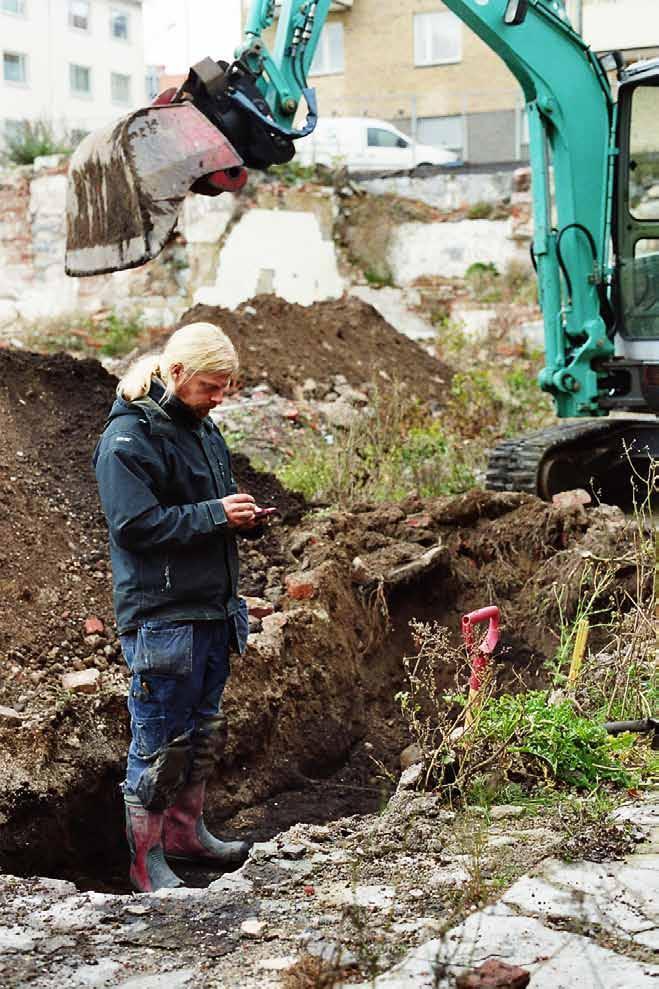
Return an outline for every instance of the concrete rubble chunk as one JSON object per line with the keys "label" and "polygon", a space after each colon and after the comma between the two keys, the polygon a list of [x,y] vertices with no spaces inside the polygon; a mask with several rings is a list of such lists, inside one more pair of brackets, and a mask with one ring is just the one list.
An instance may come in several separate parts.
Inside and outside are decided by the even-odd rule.
{"label": "concrete rubble chunk", "polygon": [[98,670],[93,668],[64,674],[61,677],[62,687],[75,693],[95,693],[99,688],[100,674]]}
{"label": "concrete rubble chunk", "polygon": [[256,862],[260,862],[275,858],[280,854],[279,847],[275,841],[269,842],[258,842],[253,844],[249,853],[249,858]]}
{"label": "concrete rubble chunk", "polygon": [[344,947],[336,941],[320,939],[310,941],[306,946],[307,953],[319,959],[329,965],[336,968],[346,968],[353,967],[358,965],[358,959],[355,953]]}
{"label": "concrete rubble chunk", "polygon": [[286,971],[296,964],[298,957],[291,955],[286,956],[266,958],[257,962],[257,968],[266,971]]}
{"label": "concrete rubble chunk", "polygon": [[14,709],[12,708],[0,705],[0,722],[7,722],[20,723],[23,719],[23,715]]}
{"label": "concrete rubble chunk", "polygon": [[400,778],[398,783],[397,790],[411,790],[415,789],[417,784],[420,780],[423,773],[423,765],[417,762],[405,769]]}
{"label": "concrete rubble chunk", "polygon": [[552,496],[552,503],[557,507],[567,509],[579,508],[588,505],[592,503],[592,499],[589,493],[583,489],[578,488],[571,490],[558,492]]}
{"label": "concrete rubble chunk", "polygon": [[523,807],[516,805],[496,805],[491,807],[489,813],[491,819],[495,821],[505,819],[517,818],[523,815],[524,809]]}
{"label": "concrete rubble chunk", "polygon": [[585,863],[567,864],[554,858],[544,862],[537,876],[526,876],[517,881],[503,896],[502,902],[534,916],[571,919],[581,923],[595,924],[621,937],[637,941],[637,936],[655,928],[659,910],[659,895],[646,870],[636,868],[626,863]]}
{"label": "concrete rubble chunk", "polygon": [[306,846],[302,844],[290,843],[286,843],[282,846],[281,853],[282,857],[286,859],[292,859],[297,860],[303,858],[306,852]]}
{"label": "concrete rubble chunk", "polygon": [[253,889],[253,882],[243,875],[242,870],[232,873],[227,873],[209,884],[208,889],[211,892],[223,892],[221,891],[250,893]]}
{"label": "concrete rubble chunk", "polygon": [[10,952],[30,952],[34,947],[34,939],[27,931],[18,926],[12,927],[0,927],[0,950]]}
{"label": "concrete rubble chunk", "polygon": [[266,923],[255,918],[249,918],[241,923],[240,928],[241,936],[248,938],[259,938],[264,935],[266,928]]}
{"label": "concrete rubble chunk", "polygon": [[166,971],[158,974],[138,976],[117,984],[115,989],[181,989],[185,986],[192,985],[195,972],[191,969],[180,969],[172,971]]}

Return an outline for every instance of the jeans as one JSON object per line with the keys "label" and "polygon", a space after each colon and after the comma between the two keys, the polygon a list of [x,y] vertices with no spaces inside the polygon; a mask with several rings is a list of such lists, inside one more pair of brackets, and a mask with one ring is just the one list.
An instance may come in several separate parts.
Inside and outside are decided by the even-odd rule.
{"label": "jeans", "polygon": [[223,690],[230,672],[229,656],[231,624],[227,621],[202,621],[186,622],[152,621],[143,623],[137,631],[121,635],[121,647],[132,677],[128,701],[132,738],[128,754],[126,778],[123,789],[125,794],[134,795],[143,772],[151,766],[159,752],[174,739],[185,734],[192,735],[200,722],[217,714]]}

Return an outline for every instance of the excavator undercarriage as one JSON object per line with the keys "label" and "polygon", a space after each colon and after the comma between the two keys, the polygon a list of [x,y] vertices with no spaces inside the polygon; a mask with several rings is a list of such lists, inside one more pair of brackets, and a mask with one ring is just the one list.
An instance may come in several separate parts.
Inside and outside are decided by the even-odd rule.
{"label": "excavator undercarriage", "polygon": [[502,442],[490,453],[486,477],[487,489],[499,491],[525,491],[548,501],[558,492],[575,488],[584,488],[596,500],[629,508],[633,503],[635,494],[643,499],[653,462],[659,461],[659,429],[654,417],[642,418],[610,418],[593,421],[571,421]]}

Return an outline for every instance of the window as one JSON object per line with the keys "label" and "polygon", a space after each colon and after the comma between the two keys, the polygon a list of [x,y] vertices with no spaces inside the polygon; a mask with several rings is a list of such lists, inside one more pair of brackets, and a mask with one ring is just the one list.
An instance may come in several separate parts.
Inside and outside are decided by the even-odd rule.
{"label": "window", "polygon": [[70,87],[72,95],[87,96],[91,95],[91,69],[80,65],[70,64]]}
{"label": "window", "polygon": [[25,0],[0,0],[0,9],[4,12],[22,16],[24,16],[26,12],[26,5]]}
{"label": "window", "polygon": [[629,171],[629,193],[630,211],[633,217],[642,221],[659,221],[659,200],[656,196],[659,179],[659,134],[656,123],[659,113],[659,85],[639,85],[633,90],[629,145],[630,166]]}
{"label": "window", "polygon": [[115,73],[111,73],[111,98],[113,102],[125,104],[130,102],[131,96],[130,92],[131,88],[131,76]]}
{"label": "window", "polygon": [[317,75],[344,72],[343,24],[337,22],[333,22],[325,25],[321,33],[316,51],[310,69],[310,75]]}
{"label": "window", "polygon": [[12,143],[21,141],[25,133],[25,122],[21,120],[6,119],[4,122],[4,135],[6,142],[10,142]]}
{"label": "window", "polygon": [[416,66],[423,66],[450,63],[460,61],[461,57],[462,27],[460,20],[452,12],[433,12],[414,15],[414,61]]}
{"label": "window", "polygon": [[386,148],[397,147],[401,148],[409,146],[405,139],[391,131],[381,128],[369,127],[367,131],[367,143],[369,147],[382,147]]}
{"label": "window", "polygon": [[148,66],[145,81],[145,90],[147,100],[152,101],[159,95],[159,85],[160,73],[157,66]]}
{"label": "window", "polygon": [[90,13],[90,5],[89,0],[69,0],[69,26],[79,30],[85,31],[89,31]]}
{"label": "window", "polygon": [[122,40],[128,40],[129,36],[129,17],[128,13],[116,9],[112,9],[110,17],[110,32],[112,38]]}
{"label": "window", "polygon": [[25,54],[10,52],[3,52],[3,79],[7,82],[21,84],[25,84],[27,80],[27,58]]}

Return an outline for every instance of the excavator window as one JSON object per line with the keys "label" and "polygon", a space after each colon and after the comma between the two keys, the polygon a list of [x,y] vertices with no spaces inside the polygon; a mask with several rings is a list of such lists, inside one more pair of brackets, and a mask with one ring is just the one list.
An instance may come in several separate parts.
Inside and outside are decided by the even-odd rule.
{"label": "excavator window", "polygon": [[629,204],[631,215],[639,220],[659,220],[659,86],[640,85],[633,92],[630,134]]}
{"label": "excavator window", "polygon": [[627,173],[621,183],[623,198],[619,208],[619,235],[618,254],[620,295],[623,319],[620,329],[625,338],[641,340],[659,340],[659,78],[654,74],[621,92],[621,117],[625,122],[621,136],[622,149],[621,163],[628,162]]}

